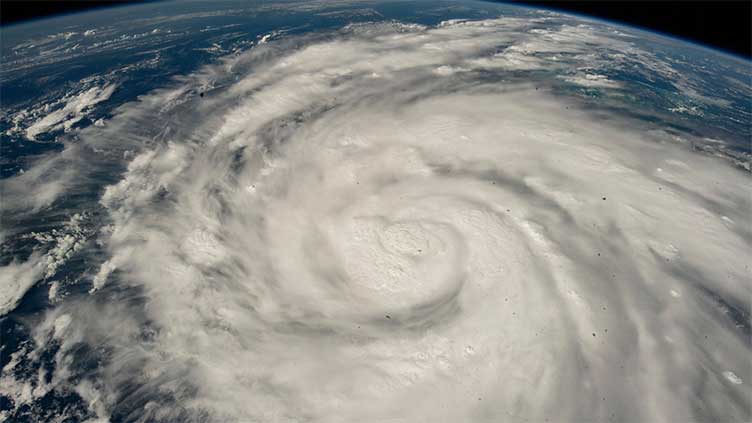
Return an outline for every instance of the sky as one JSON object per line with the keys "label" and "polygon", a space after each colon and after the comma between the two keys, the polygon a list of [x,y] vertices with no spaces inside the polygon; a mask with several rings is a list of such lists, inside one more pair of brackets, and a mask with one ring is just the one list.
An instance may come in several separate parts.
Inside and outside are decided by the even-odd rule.
{"label": "sky", "polygon": [[[745,57],[752,57],[752,34],[751,29],[752,3],[745,1],[637,1],[524,1],[512,1],[524,5],[543,7],[572,12],[642,27],[712,46]],[[5,1],[1,5],[0,23],[8,24],[51,15],[133,3],[142,3],[145,1],[121,0],[99,1],[39,1],[31,2],[15,0]]]}

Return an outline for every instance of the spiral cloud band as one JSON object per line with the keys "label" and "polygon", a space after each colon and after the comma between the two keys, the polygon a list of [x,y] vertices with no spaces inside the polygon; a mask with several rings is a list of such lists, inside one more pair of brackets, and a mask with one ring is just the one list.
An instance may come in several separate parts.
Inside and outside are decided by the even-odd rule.
{"label": "spiral cloud band", "polygon": [[[391,23],[352,25],[335,32],[278,39],[225,59],[123,108],[103,127],[90,127],[58,157],[4,186],[25,207],[44,207],[24,201],[21,186],[34,188],[46,202],[88,179],[87,156],[97,154],[128,163],[99,199],[110,221],[97,236],[109,257],[92,272],[89,293],[51,314],[36,336],[61,336],[60,367],[78,342],[103,345],[106,360],[96,379],[76,386],[100,416],[143,421],[281,421],[371,422],[466,421],[742,421],[750,416],[749,266],[750,260],[749,174],[723,159],[690,150],[677,135],[622,113],[615,107],[621,82],[590,71],[593,48],[642,56],[626,35],[564,24],[553,30],[536,29],[536,23],[555,18],[541,16],[538,20],[509,18],[447,22],[434,27]],[[562,83],[612,92],[599,109],[561,89]],[[563,60],[582,61],[581,73],[557,73]]]}

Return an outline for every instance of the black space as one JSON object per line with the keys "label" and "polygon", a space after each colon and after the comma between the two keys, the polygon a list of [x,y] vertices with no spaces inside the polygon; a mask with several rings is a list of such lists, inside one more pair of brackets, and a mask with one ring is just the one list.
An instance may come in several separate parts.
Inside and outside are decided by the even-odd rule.
{"label": "black space", "polygon": [[[752,0],[730,1],[594,1],[519,1],[511,0],[512,3],[541,7],[585,15],[644,28],[718,48],[748,58],[752,58]],[[1,0],[0,5],[0,24],[5,25],[37,18],[92,9],[155,0],[63,1],[27,1]]]}
{"label": "black space", "polygon": [[752,57],[752,1],[604,1],[511,1],[516,4],[533,6],[590,16],[655,31],[723,50],[748,58]]}
{"label": "black space", "polygon": [[73,0],[69,1],[61,0],[0,0],[0,24],[5,25],[26,21],[34,19],[101,8],[120,6],[131,4],[151,2],[156,0]]}

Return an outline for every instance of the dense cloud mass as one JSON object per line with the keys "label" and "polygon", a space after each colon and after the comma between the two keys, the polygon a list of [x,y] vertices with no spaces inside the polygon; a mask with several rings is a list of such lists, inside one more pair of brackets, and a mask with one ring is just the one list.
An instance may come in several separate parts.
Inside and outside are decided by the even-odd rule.
{"label": "dense cloud mass", "polygon": [[[91,272],[89,292],[52,310],[34,331],[38,343],[59,342],[58,367],[69,368],[38,387],[70,383],[101,419],[140,421],[490,422],[495,421],[744,421],[750,419],[750,221],[749,174],[726,160],[687,149],[679,135],[610,108],[595,109],[557,88],[559,82],[618,93],[622,83],[592,70],[594,47],[649,58],[649,52],[635,50],[627,35],[575,24],[535,30],[537,20],[508,18],[446,22],[435,27],[392,23],[351,25],[338,31],[281,39],[226,58],[121,108],[105,126],[88,128],[60,154],[41,160],[25,173],[3,182],[5,214],[41,209],[98,177],[103,166],[122,166],[120,175],[97,197],[109,224],[95,235],[80,228],[87,215],[74,216],[47,253],[2,268],[13,287],[0,306],[7,313],[30,284],[75,252],[77,240],[95,238],[108,257]],[[85,356],[101,358],[95,378],[71,378]],[[1,390],[14,398],[37,395],[5,373]],[[567,72],[531,77],[517,72],[566,68]],[[104,87],[87,101],[111,95],[115,87]],[[64,125],[62,114],[42,123]]]}

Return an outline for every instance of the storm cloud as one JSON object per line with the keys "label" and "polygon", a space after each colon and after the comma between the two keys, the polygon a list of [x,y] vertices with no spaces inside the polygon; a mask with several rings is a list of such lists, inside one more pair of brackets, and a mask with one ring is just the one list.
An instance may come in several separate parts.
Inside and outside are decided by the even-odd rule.
{"label": "storm cloud", "polygon": [[[561,61],[562,55],[587,64],[592,47],[647,56],[624,36],[581,25],[563,25],[544,31],[535,26],[551,18],[544,15],[537,19],[498,18],[481,21],[450,21],[434,27],[393,23],[351,25],[338,31],[279,39],[224,59],[121,108],[106,126],[89,128],[59,157],[40,160],[38,169],[3,183],[8,198],[20,198],[5,213],[45,206],[73,187],[94,181],[99,168],[119,166],[119,176],[101,190],[98,201],[108,223],[96,236],[108,258],[90,273],[89,293],[52,310],[37,330],[37,339],[60,339],[59,362],[75,366],[79,345],[102,345],[103,362],[95,378],[75,385],[101,417],[138,421],[590,421],[742,421],[750,418],[749,265],[749,174],[722,159],[693,151],[655,123],[593,106],[560,90],[558,82],[605,90],[617,97],[622,83]],[[35,272],[36,255],[9,268],[18,273]],[[3,390],[19,397],[22,391],[7,375]],[[87,153],[107,158],[90,164]],[[21,202],[30,186],[36,194]]]}

